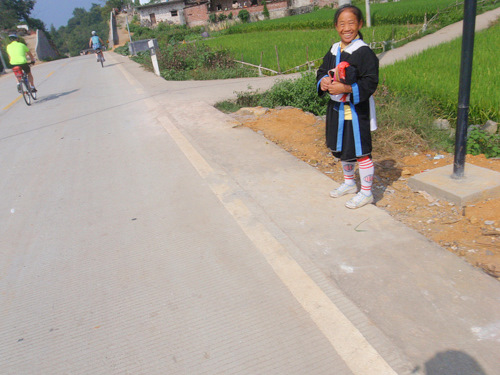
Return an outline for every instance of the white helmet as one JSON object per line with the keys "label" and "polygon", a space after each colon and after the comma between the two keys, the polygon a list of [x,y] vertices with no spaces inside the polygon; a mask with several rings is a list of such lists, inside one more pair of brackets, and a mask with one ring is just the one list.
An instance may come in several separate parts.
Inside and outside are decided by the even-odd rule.
{"label": "white helmet", "polygon": [[91,33],[92,35],[96,35],[96,31],[92,31]]}

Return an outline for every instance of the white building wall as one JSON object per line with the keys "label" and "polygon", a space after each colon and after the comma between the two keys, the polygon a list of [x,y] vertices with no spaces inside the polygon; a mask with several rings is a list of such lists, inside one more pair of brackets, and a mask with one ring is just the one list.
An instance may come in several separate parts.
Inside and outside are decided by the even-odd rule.
{"label": "white building wall", "polygon": [[[162,22],[168,22],[176,24],[183,24],[183,20],[182,13],[184,7],[184,3],[178,3],[176,4],[164,4],[152,7],[149,7],[144,9],[140,9],[140,13],[141,21],[150,21],[151,17],[149,15],[154,14],[157,23]],[[177,11],[177,16],[172,16],[172,11]]]}

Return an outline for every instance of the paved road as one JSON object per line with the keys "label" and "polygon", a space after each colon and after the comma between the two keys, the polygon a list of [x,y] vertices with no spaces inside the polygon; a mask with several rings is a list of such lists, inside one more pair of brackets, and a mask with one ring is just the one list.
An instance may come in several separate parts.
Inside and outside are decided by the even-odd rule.
{"label": "paved road", "polygon": [[209,104],[248,88],[270,87],[270,79],[233,80],[210,82],[167,82],[146,72],[126,58],[110,54],[103,70],[90,55],[34,66],[41,97],[30,109],[18,101],[11,75],[0,79],[0,260],[0,374],[410,374],[497,374],[500,345],[500,285],[494,280],[394,220],[374,206],[351,212],[327,195],[336,183],[246,128],[237,128]]}

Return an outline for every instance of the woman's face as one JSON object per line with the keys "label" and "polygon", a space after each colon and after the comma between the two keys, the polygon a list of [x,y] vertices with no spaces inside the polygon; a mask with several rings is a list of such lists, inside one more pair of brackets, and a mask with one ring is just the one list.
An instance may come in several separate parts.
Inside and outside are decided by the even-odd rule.
{"label": "woman's face", "polygon": [[352,42],[356,37],[358,33],[362,26],[362,20],[358,21],[357,17],[349,10],[345,10],[340,14],[336,24],[335,28],[338,33],[340,37],[342,42],[346,45]]}

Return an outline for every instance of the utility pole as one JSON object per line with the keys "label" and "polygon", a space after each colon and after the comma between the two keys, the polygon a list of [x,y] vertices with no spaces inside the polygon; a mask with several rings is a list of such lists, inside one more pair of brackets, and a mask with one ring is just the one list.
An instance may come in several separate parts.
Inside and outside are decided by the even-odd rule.
{"label": "utility pole", "polygon": [[370,4],[370,0],[365,0],[365,4],[366,22],[366,27],[371,27],[371,21]]}
{"label": "utility pole", "polygon": [[455,147],[455,154],[452,178],[456,179],[460,179],[464,178],[464,169],[467,144],[467,136],[468,118],[470,94],[474,42],[476,7],[476,0],[465,0],[464,7],[463,35],[462,40],[462,49],[459,88],[457,118],[457,123]]}

